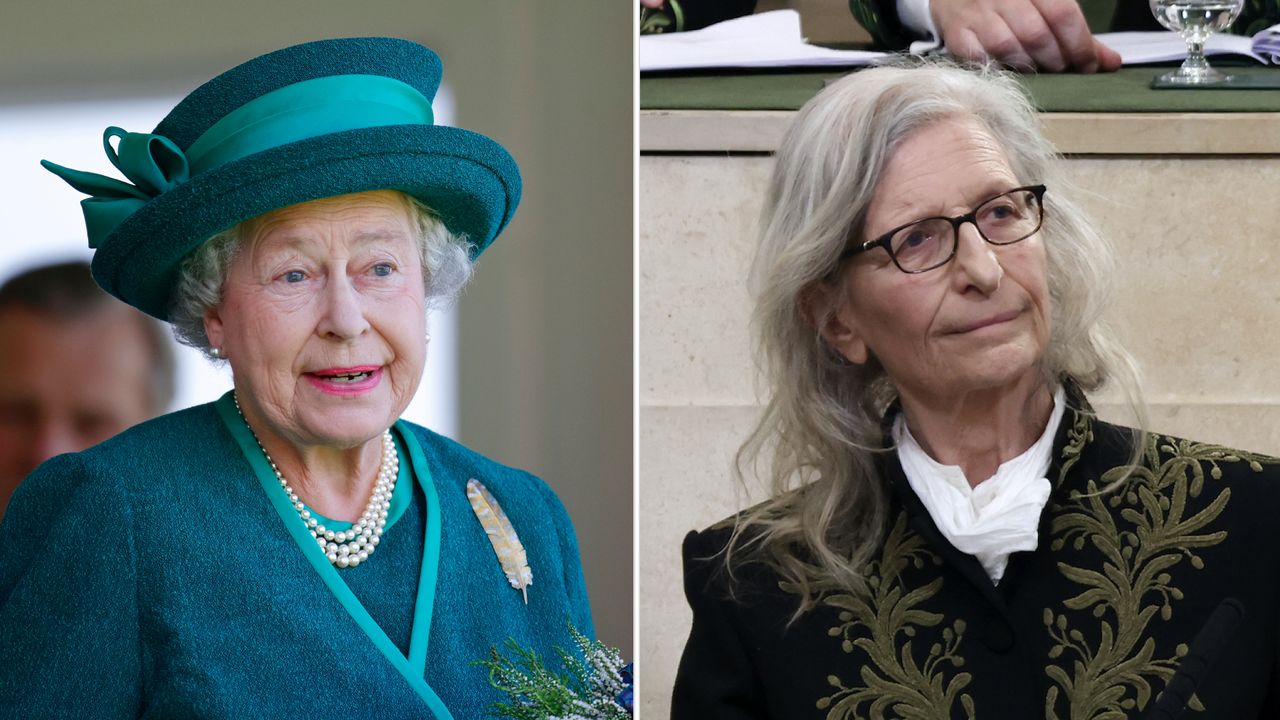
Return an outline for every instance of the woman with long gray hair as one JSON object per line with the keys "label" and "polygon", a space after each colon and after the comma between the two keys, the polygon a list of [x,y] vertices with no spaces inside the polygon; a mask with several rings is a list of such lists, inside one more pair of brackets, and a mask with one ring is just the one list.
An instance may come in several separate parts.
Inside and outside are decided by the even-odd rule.
{"label": "woman with long gray hair", "polygon": [[[991,71],[921,63],[860,71],[831,85],[801,110],[777,152],[752,273],[757,351],[768,378],[768,407],[739,455],[740,472],[759,471],[771,484],[769,500],[684,540],[685,586],[694,621],[676,682],[672,718],[1085,718],[1174,717],[1190,706],[1200,719],[1273,717],[1280,713],[1279,542],[1269,527],[1280,508],[1280,463],[1265,457],[1148,432],[1134,363],[1101,320],[1112,272],[1109,247],[1071,200],[1055,151],[1040,133],[1037,115],[1013,78]],[[1102,422],[1085,397],[1106,384],[1118,390],[1135,412],[1138,430]]]}

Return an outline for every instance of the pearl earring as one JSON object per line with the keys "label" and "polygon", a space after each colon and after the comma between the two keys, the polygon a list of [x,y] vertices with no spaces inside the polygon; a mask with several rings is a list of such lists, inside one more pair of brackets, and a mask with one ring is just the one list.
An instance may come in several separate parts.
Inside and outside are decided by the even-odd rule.
{"label": "pearl earring", "polygon": [[425,340],[429,343],[431,339],[431,335],[428,331],[425,336]]}
{"label": "pearl earring", "polygon": [[210,349],[209,353],[213,358],[217,359],[221,359],[224,357],[222,349],[215,347]]}

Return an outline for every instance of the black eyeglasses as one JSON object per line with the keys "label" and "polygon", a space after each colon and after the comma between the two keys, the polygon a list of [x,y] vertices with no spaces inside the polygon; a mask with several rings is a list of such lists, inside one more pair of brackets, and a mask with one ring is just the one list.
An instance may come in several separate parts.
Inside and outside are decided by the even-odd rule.
{"label": "black eyeglasses", "polygon": [[1013,189],[985,200],[968,213],[954,217],[928,217],[898,227],[874,239],[846,249],[840,257],[841,261],[876,247],[883,247],[899,269],[907,273],[922,273],[945,265],[956,255],[959,227],[966,222],[972,223],[986,242],[996,245],[1009,245],[1025,239],[1041,229],[1044,213],[1042,201],[1047,186],[1033,185]]}

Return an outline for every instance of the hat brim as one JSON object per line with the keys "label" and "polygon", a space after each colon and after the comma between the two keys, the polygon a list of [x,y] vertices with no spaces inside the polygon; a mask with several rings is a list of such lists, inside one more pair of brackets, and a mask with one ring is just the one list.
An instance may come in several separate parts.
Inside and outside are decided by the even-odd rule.
{"label": "hat brim", "polygon": [[161,320],[168,320],[171,289],[175,287],[181,261],[213,235],[274,210],[321,198],[375,190],[399,190],[417,198],[433,210],[453,233],[465,236],[472,246],[471,257],[477,257],[509,222],[520,199],[521,187],[517,165],[502,147],[485,136],[459,128],[423,125],[394,125],[334,133],[273,148],[204,172],[149,202],[122,222],[96,252],[92,266],[95,279],[107,292]]}

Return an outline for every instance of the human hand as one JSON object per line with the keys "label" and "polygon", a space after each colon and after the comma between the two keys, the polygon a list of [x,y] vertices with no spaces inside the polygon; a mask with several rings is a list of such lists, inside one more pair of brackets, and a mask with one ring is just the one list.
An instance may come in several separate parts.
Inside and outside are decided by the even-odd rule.
{"label": "human hand", "polygon": [[1072,71],[1084,73],[1117,70],[1121,64],[1120,55],[1093,38],[1077,0],[931,0],[930,11],[943,42],[952,55],[965,60],[983,61],[990,58],[1017,69],[1055,72]]}

